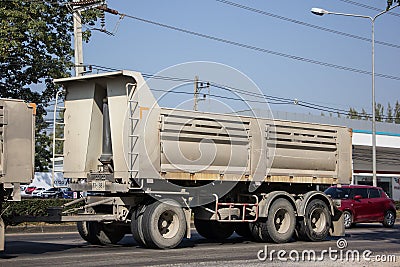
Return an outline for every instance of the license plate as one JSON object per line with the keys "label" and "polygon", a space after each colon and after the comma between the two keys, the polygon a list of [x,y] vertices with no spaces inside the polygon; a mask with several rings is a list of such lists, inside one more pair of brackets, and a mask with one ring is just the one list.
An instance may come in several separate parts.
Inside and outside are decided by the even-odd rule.
{"label": "license plate", "polygon": [[104,180],[102,181],[93,181],[92,184],[92,191],[105,191],[106,189],[105,182]]}

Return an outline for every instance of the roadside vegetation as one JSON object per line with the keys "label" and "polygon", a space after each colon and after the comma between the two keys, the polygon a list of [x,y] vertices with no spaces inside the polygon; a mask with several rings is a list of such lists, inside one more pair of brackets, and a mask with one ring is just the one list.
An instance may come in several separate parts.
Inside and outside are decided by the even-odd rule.
{"label": "roadside vegetation", "polygon": [[49,216],[48,209],[52,207],[59,207],[71,201],[72,200],[60,199],[23,199],[22,201],[14,202],[4,202],[1,213],[4,221],[6,225],[18,225],[18,217],[22,216],[29,217]]}

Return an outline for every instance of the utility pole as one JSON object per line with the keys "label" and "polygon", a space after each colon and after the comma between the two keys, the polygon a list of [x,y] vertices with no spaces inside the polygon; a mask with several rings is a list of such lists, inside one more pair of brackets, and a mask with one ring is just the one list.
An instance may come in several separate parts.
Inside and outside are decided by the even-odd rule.
{"label": "utility pole", "polygon": [[194,83],[194,105],[193,110],[196,111],[197,111],[198,107],[198,94],[199,90],[198,85],[198,78],[199,80],[198,76],[195,76]]}
{"label": "utility pole", "polygon": [[74,56],[75,72],[75,76],[82,76],[84,72],[83,62],[83,50],[82,31],[82,27],[81,12],[87,10],[94,8],[98,8],[98,7],[106,5],[106,0],[84,0],[86,1],[78,0],[72,0],[74,1],[68,5],[73,7],[71,8],[73,15],[74,39]]}
{"label": "utility pole", "polygon": [[198,110],[198,102],[202,100],[205,100],[206,96],[205,94],[203,98],[204,99],[199,99],[198,96],[201,90],[206,88],[208,89],[210,88],[210,84],[209,82],[203,83],[204,82],[199,82],[199,77],[197,76],[195,76],[194,81],[194,105],[193,110],[196,111]]}
{"label": "utility pole", "polygon": [[[82,32],[81,15],[81,11],[76,9],[73,13],[73,17],[74,37],[74,50],[75,76],[82,76],[84,70],[82,64],[83,66],[83,51]],[[75,0],[72,2],[79,2],[79,0]]]}
{"label": "utility pole", "polygon": [[[372,112],[372,174],[373,186],[377,186],[377,177],[376,148],[376,112],[375,89],[375,20],[382,15],[395,8],[400,7],[400,2],[399,4],[391,7],[379,13],[373,17],[365,15],[351,14],[344,13],[332,12],[319,8],[312,8],[311,12],[316,15],[322,16],[326,14],[330,14],[343,16],[363,18],[371,20],[372,31],[371,29],[372,36],[371,40],[372,50],[371,54],[372,56]],[[388,1],[389,6],[394,1]]]}

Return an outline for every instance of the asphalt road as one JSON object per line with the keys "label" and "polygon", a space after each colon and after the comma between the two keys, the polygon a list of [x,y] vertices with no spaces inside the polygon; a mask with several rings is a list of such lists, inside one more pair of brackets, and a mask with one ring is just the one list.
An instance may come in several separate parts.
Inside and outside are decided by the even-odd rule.
{"label": "asphalt road", "polygon": [[[0,255],[0,266],[119,266],[323,266],[338,266],[344,264],[354,266],[400,266],[400,226],[390,229],[383,228],[380,224],[367,224],[348,230],[345,239],[338,247],[337,238],[321,242],[307,242],[295,241],[285,244],[256,243],[234,235],[223,243],[211,242],[201,237],[193,230],[192,240],[184,240],[180,247],[170,250],[152,250],[139,247],[129,234],[117,245],[109,247],[96,246],[90,245],[81,239],[78,233],[10,234],[6,236],[6,251]],[[360,260],[356,258],[355,250],[357,250]],[[313,259],[312,250],[316,253]],[[279,254],[279,249],[284,251]]]}

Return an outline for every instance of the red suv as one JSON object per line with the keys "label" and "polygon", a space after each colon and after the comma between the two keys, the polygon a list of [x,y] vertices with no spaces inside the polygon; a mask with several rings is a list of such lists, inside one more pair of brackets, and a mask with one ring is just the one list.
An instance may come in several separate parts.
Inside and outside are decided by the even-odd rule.
{"label": "red suv", "polygon": [[393,200],[388,197],[382,188],[370,186],[358,185],[345,185],[341,186],[333,186],[325,190],[325,194],[330,195],[332,199],[336,200],[339,210],[343,211],[344,221],[345,228],[349,228],[356,223],[369,222],[381,222],[386,227],[393,227],[396,217],[396,208]]}

